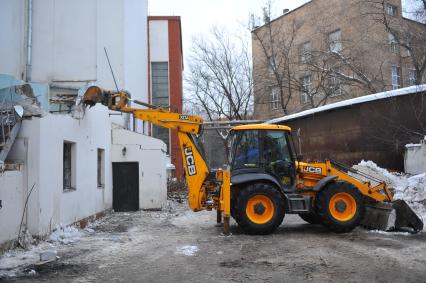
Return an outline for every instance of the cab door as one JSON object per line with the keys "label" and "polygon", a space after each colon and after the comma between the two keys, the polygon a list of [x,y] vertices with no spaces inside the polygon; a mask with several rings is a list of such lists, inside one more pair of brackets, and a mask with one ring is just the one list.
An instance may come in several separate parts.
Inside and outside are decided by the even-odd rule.
{"label": "cab door", "polygon": [[287,132],[282,130],[265,130],[260,132],[261,162],[265,172],[273,176],[285,187],[289,187],[293,185],[295,180],[295,160],[291,153],[290,142],[287,135]]}

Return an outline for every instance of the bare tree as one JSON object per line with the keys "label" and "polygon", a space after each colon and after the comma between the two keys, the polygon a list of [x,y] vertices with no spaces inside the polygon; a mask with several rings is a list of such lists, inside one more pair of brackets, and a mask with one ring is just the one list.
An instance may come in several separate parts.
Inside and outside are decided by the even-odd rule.
{"label": "bare tree", "polygon": [[[289,113],[287,107],[293,96],[294,92],[299,92],[301,88],[300,80],[295,77],[295,67],[297,63],[295,60],[293,52],[296,52],[295,44],[295,40],[297,33],[302,24],[293,21],[289,29],[277,22],[271,23],[272,16],[271,1],[268,1],[265,7],[263,7],[263,20],[265,24],[261,29],[255,28],[252,32],[252,36],[254,43],[260,50],[262,57],[256,59],[260,62],[254,62],[257,68],[254,80],[257,82],[256,89],[264,95],[257,97],[256,103],[270,103],[270,93],[277,90],[279,97],[279,103],[283,112],[286,114]],[[256,26],[252,22],[251,27]]]}
{"label": "bare tree", "polygon": [[[253,89],[251,58],[247,42],[242,38],[228,34],[222,29],[214,27],[208,36],[195,38],[193,44],[188,60],[189,70],[185,79],[188,96],[186,98],[187,106],[192,108],[197,114],[202,116],[211,121],[224,120],[228,121],[237,120],[246,120],[251,118],[253,103],[252,97]],[[227,133],[218,130],[217,133],[222,139],[227,154],[228,154]]]}
{"label": "bare tree", "polygon": [[398,51],[401,56],[401,61],[408,59],[408,64],[414,72],[411,83],[418,85],[426,82],[426,0],[412,0],[407,3],[408,6],[404,12],[406,18],[402,20],[397,16],[392,15],[393,11],[392,5],[384,0],[367,0],[368,8],[366,14],[372,19],[383,26],[390,35],[390,41],[394,41],[395,48],[399,48]]}
{"label": "bare tree", "polygon": [[[378,3],[382,5],[379,13],[375,11],[376,18],[383,22],[386,17],[384,0],[355,0],[341,2],[343,12],[337,13],[330,13],[328,6],[311,4],[309,14],[304,13],[302,17],[284,15],[282,19],[271,20],[271,4],[270,0],[263,9],[263,18],[264,24],[260,27],[254,25],[252,33],[255,92],[255,104],[259,105],[270,104],[274,108],[275,91],[279,93],[280,110],[285,114],[309,108],[313,108],[326,104],[333,97],[352,98],[355,92],[359,95],[376,93],[390,88],[390,73],[389,56],[395,57],[390,54],[388,38],[383,28],[372,28],[375,24],[370,17],[366,17],[366,13],[372,14],[374,10],[367,8],[367,3]],[[407,20],[407,29],[401,28],[401,21],[397,22],[392,30],[398,41],[408,52],[416,71],[416,84],[421,83],[424,78],[425,69],[424,42],[426,38],[425,30],[421,23],[417,23]],[[333,38],[333,33],[338,31],[339,25],[345,26],[345,31]],[[417,9],[416,17],[426,14]],[[387,28],[391,32],[392,25],[388,24]],[[351,26],[351,20],[357,24]],[[350,35],[346,32],[350,26]],[[296,103],[301,98],[302,103]],[[426,0],[412,0],[422,2]],[[412,30],[411,34],[406,32]]]}
{"label": "bare tree", "polygon": [[221,119],[232,120],[244,120],[251,115],[252,107],[252,72],[250,55],[247,44],[240,38],[232,37],[217,27],[213,29],[208,37],[200,37],[194,39],[191,53],[188,60],[189,64],[189,72],[185,79],[187,85],[187,89],[190,95],[188,99],[200,107],[208,119],[212,121]]}

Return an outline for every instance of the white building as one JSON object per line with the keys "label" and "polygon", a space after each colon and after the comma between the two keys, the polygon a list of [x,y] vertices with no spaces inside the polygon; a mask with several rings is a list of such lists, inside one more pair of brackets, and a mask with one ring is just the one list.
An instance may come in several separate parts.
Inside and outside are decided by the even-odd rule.
{"label": "white building", "polygon": [[[166,200],[166,148],[164,142],[139,134],[146,132],[142,121],[133,121],[130,116],[112,113],[105,106],[96,106],[77,118],[72,109],[80,89],[93,84],[109,89],[116,89],[104,51],[107,49],[118,87],[130,92],[133,98],[148,102],[147,4],[147,0],[1,0],[0,5],[0,77],[0,105],[2,93],[1,85],[7,86],[10,76],[31,83],[32,89],[46,113],[39,117],[32,117],[24,119],[18,136],[8,156],[9,163],[14,163],[13,170],[0,173],[0,198],[2,206],[0,210],[0,245],[6,241],[16,239],[26,200],[34,184],[34,189],[29,197],[23,223],[33,235],[45,235],[58,225],[66,225],[92,217],[112,208],[126,209],[125,198],[130,188],[137,197],[136,209],[160,209]],[[123,175],[116,178],[112,174],[126,174],[120,167],[136,165],[137,173],[130,179],[134,182],[122,184]]]}

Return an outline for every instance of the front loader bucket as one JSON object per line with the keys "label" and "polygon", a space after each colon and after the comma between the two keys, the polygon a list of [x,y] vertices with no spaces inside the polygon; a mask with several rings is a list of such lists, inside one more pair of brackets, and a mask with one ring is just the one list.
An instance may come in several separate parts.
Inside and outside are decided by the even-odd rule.
{"label": "front loader bucket", "polygon": [[405,201],[401,200],[397,200],[391,203],[382,202],[376,203],[370,203],[366,205],[366,210],[364,218],[361,224],[363,226],[370,229],[374,229],[386,231],[394,231],[407,230],[411,231],[416,232],[423,230],[423,223],[422,221],[409,206]]}

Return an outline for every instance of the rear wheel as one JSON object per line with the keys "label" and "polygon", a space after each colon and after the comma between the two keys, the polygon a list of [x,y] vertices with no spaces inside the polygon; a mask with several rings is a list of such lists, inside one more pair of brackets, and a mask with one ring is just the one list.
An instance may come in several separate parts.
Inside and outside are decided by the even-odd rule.
{"label": "rear wheel", "polygon": [[264,183],[255,183],[257,184],[252,184],[241,190],[235,200],[234,217],[239,226],[248,234],[269,234],[276,230],[277,227],[282,223],[284,216],[284,202],[280,193],[271,185]]}
{"label": "rear wheel", "polygon": [[316,213],[312,212],[308,213],[302,213],[298,215],[305,221],[311,224],[321,224],[322,222],[322,220],[320,216]]}
{"label": "rear wheel", "polygon": [[318,214],[322,220],[322,224],[328,228],[338,233],[344,233],[349,232],[359,225],[363,217],[365,210],[364,199],[362,195],[358,190],[358,189],[348,182],[343,182],[339,181],[328,185],[319,193],[316,202]]}

